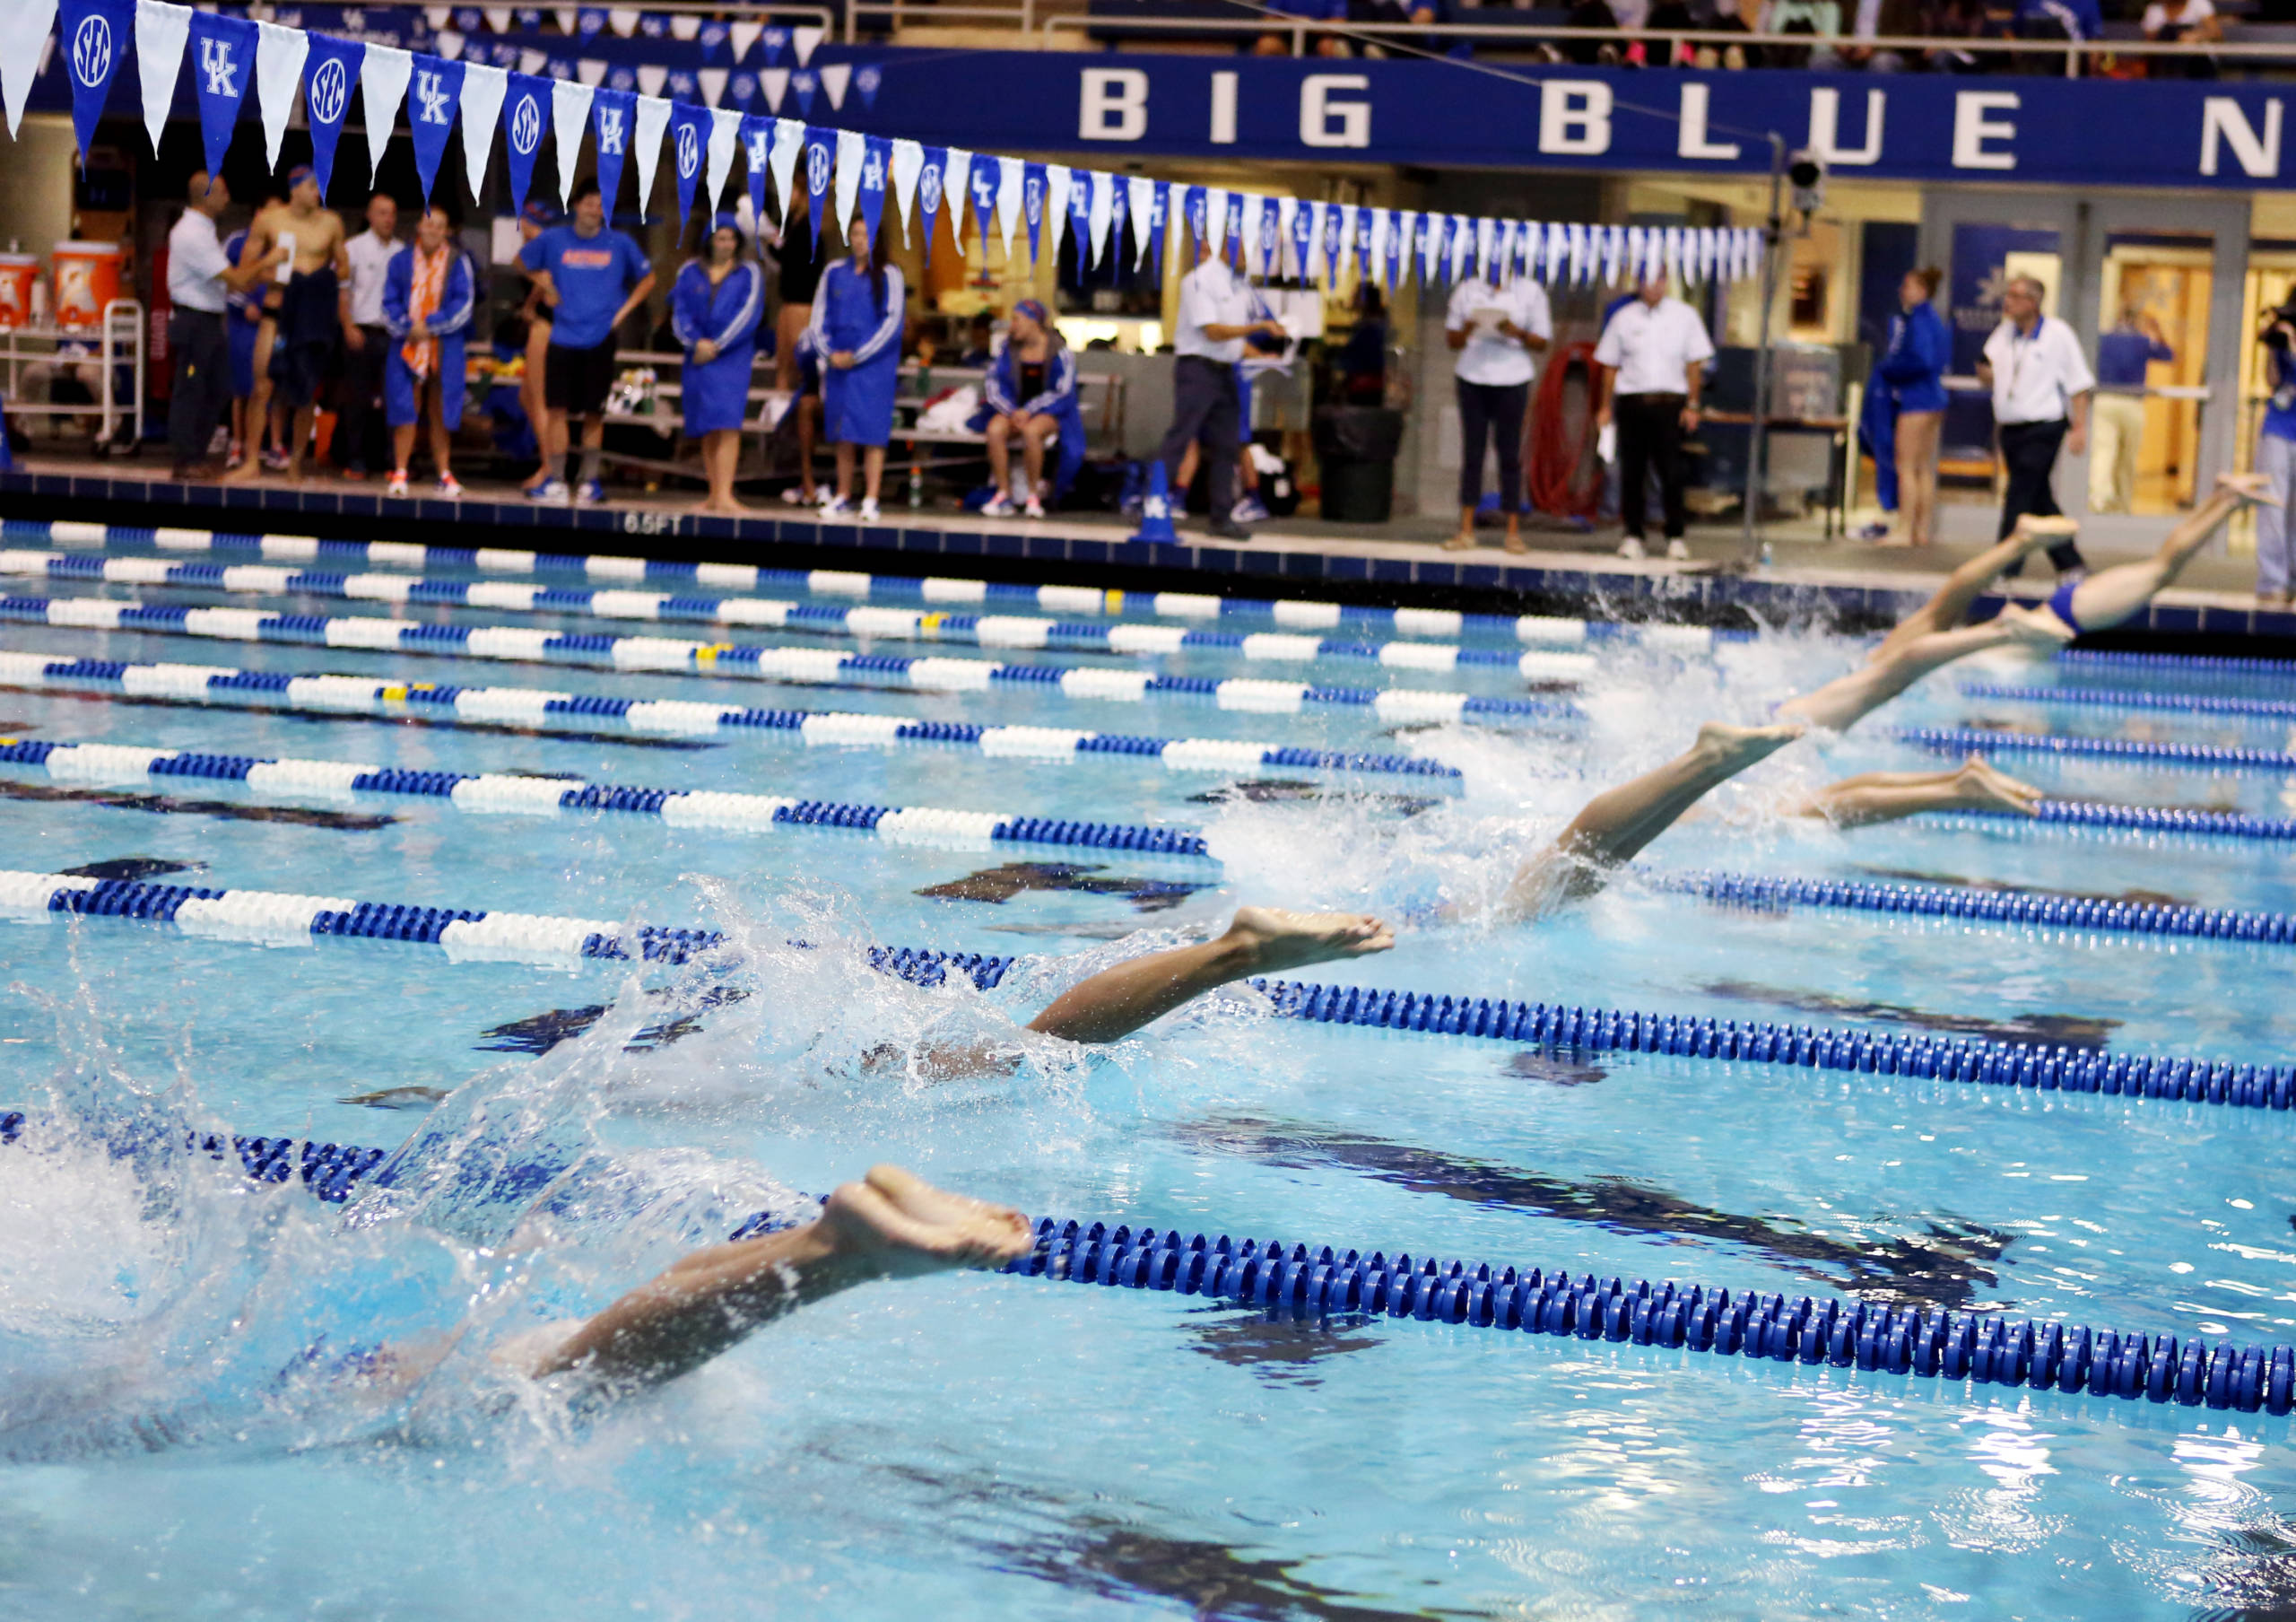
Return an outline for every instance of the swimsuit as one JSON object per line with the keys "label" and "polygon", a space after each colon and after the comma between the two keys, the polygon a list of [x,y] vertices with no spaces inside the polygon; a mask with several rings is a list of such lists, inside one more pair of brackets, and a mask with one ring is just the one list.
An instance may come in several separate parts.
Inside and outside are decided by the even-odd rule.
{"label": "swimsuit", "polygon": [[2048,601],[2048,609],[2069,628],[2077,634],[2085,630],[2074,615],[2072,602],[2078,582],[2066,582],[2057,586]]}

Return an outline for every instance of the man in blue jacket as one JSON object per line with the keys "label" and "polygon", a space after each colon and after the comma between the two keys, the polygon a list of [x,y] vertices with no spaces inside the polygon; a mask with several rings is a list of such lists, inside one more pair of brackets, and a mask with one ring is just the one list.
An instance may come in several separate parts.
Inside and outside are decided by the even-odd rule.
{"label": "man in blue jacket", "polygon": [[465,342],[475,303],[476,278],[469,258],[452,240],[451,223],[443,209],[434,205],[422,216],[413,245],[401,249],[387,265],[382,299],[384,323],[394,344],[384,362],[386,416],[394,434],[394,468],[386,489],[387,498],[408,495],[408,465],[419,422],[426,416],[439,493],[454,499],[463,493],[450,468],[450,434],[460,427],[465,389]]}
{"label": "man in blue jacket", "polygon": [[[566,501],[571,485],[583,501],[596,502],[605,499],[600,477],[605,400],[616,375],[616,330],[630,314],[644,306],[656,283],[650,263],[634,241],[606,225],[606,208],[595,181],[585,181],[577,187],[570,222],[544,231],[522,249],[519,257],[553,315],[544,379],[545,424],[542,434],[545,468],[566,459],[566,479],[549,478],[527,493],[535,501]],[[570,458],[570,422],[578,417],[582,424],[578,476]]]}

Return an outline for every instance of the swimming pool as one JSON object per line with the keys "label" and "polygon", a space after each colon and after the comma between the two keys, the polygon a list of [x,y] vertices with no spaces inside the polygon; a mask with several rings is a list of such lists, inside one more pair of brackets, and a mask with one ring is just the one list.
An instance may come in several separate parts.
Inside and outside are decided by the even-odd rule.
{"label": "swimming pool", "polygon": [[[1221,920],[1238,900],[1377,910],[1412,925],[1396,952],[1302,979],[1891,1038],[2274,1066],[2296,1054],[2280,984],[2296,945],[2136,927],[2127,908],[2290,915],[2291,676],[2088,658],[1950,668],[1843,737],[1780,754],[1662,840],[1612,892],[1534,930],[1441,926],[1439,904],[1483,894],[1592,792],[1669,756],[1705,717],[1750,719],[1859,657],[1848,639],[1538,632],[1577,665],[1524,667],[1515,628],[1435,622],[1219,627],[1507,654],[1487,661],[1197,641],[1150,656],[1100,651],[1090,631],[955,650],[822,630],[850,583],[752,583],[821,611],[799,628],[743,626],[755,668],[665,667],[594,614],[223,591],[203,581],[48,578],[11,601],[143,603],[146,610],[1,611],[0,737],[39,744],[0,763],[8,872],[579,920],[430,943],[223,919],[162,924],[21,905],[5,921],[10,1106],[29,1119],[1,1160],[1,1590],[22,1613],[442,1614],[1221,1615],[2188,1615],[2288,1602],[2286,1420],[2268,1414],[1355,1314],[1304,1324],[1195,1296],[966,1274],[867,1288],[799,1314],[657,1396],[580,1425],[452,1361],[409,1408],[378,1412],[283,1365],[470,1319],[492,1333],[589,1310],[683,1251],[886,1158],[1036,1214],[1426,1256],[2264,1346],[2295,1340],[2287,1115],[2273,1108],[1282,1019],[1238,990],[1085,1061],[1013,1029],[1084,970]],[[1774,815],[1782,789],[1935,762],[1971,736],[2053,797],[2215,813],[2159,827],[1940,815],[1843,834]],[[324,1200],[174,1146],[187,1130],[421,1147],[430,1192]],[[544,641],[257,628],[187,636],[189,613],[216,609],[544,632]],[[863,1059],[961,1034],[1020,1047],[1012,1079],[934,1085]],[[869,966],[872,944],[1018,958],[993,990],[915,986]],[[2008,920],[1844,904],[1854,884],[2028,898]],[[722,933],[683,962],[580,953],[647,925]],[[1103,601],[1043,604],[1063,626],[1204,623]],[[1683,887],[1713,872],[1823,884],[1720,905]],[[572,810],[504,773],[657,791]],[[915,656],[1059,667],[1051,679],[914,670]],[[2036,734],[2242,753],[2048,751]],[[1309,696],[1338,688],[1443,694],[1417,707]],[[473,562],[416,561],[422,579],[501,580]],[[1187,746],[1083,748],[1083,731]]]}

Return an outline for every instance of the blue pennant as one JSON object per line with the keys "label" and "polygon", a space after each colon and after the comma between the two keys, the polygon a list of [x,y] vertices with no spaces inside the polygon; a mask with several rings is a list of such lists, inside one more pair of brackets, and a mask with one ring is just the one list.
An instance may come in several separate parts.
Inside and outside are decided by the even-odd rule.
{"label": "blue pennant", "polygon": [[791,35],[790,30],[785,27],[767,27],[761,34],[759,42],[763,53],[763,65],[770,67],[778,65],[781,56],[790,44]]}
{"label": "blue pennant", "polygon": [[71,85],[74,125],[83,161],[103,109],[111,80],[131,38],[135,7],[131,0],[63,0],[57,35],[64,51]]}
{"label": "blue pennant", "polygon": [[363,42],[340,39],[315,32],[309,35],[309,48],[305,65],[305,107],[313,148],[313,168],[323,197],[328,193],[338,142],[352,100],[352,91],[360,84],[366,47]]}
{"label": "blue pennant", "polygon": [[998,185],[996,172],[1000,167],[996,159],[976,154],[970,170],[970,187],[974,212],[979,231],[984,264],[989,249],[992,217],[996,205]]}
{"label": "blue pennant", "polygon": [[883,83],[883,72],[876,65],[862,65],[855,74],[852,80],[852,88],[858,94],[865,109],[873,108]]}
{"label": "blue pennant", "polygon": [[809,117],[819,85],[818,76],[810,69],[803,69],[793,74],[790,82],[790,89],[797,100],[800,117]]}
{"label": "blue pennant", "polygon": [[458,107],[465,74],[463,64],[418,53],[413,58],[406,104],[418,172],[426,202],[430,199]]}
{"label": "blue pennant", "polygon": [[527,196],[536,157],[551,118],[552,90],[550,80],[517,72],[510,73],[500,114],[514,211],[523,209]]}
{"label": "blue pennant", "polygon": [[634,127],[635,93],[626,90],[599,89],[593,93],[592,119],[596,161],[596,179],[610,218],[614,208],[630,137]]}
{"label": "blue pennant", "polygon": [[917,199],[922,228],[925,263],[929,266],[938,216],[944,200],[947,158],[946,147],[926,146],[922,149],[922,161],[917,184]]}
{"label": "blue pennant", "polygon": [[1151,244],[1155,258],[1160,285],[1166,274],[1167,223],[1170,210],[1170,183],[1159,180],[1154,187],[1150,218],[1147,223],[1151,237]]}
{"label": "blue pennant", "polygon": [[873,245],[873,257],[881,257],[875,248],[887,192],[890,165],[890,137],[866,136],[857,195],[859,208]]}
{"label": "blue pennant", "polygon": [[[834,177],[837,132],[833,129],[807,126],[804,153],[811,227],[816,257],[820,254],[822,225],[830,207],[829,200]],[[841,246],[832,240],[832,249],[841,251]]]}
{"label": "blue pennant", "polygon": [[1045,213],[1046,196],[1048,183],[1044,162],[1031,161],[1024,164],[1022,185],[1022,213],[1027,230],[1031,265],[1035,265],[1039,256],[1040,231]]}
{"label": "blue pennant", "polygon": [[[753,115],[744,117],[739,126],[739,139],[744,153],[748,189],[757,229],[762,234],[768,219],[766,192],[770,152],[776,121],[771,118]],[[787,199],[783,199],[783,213],[786,217]]]}
{"label": "blue pennant", "polygon": [[691,214],[695,190],[702,170],[709,136],[711,121],[709,109],[685,101],[674,101],[668,126],[679,205],[678,222],[681,230]]}
{"label": "blue pennant", "polygon": [[202,130],[207,172],[220,173],[255,67],[257,32],[255,22],[196,12],[190,22],[189,52]]}

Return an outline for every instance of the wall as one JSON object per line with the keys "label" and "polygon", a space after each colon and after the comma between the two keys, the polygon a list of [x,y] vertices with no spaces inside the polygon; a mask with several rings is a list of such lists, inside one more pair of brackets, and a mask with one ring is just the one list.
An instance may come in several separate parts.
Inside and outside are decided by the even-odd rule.
{"label": "wall", "polygon": [[4,162],[0,162],[0,244],[13,239],[21,241],[21,250],[40,255],[44,269],[54,243],[73,236],[73,178],[77,167],[76,149],[69,118],[28,114]]}

